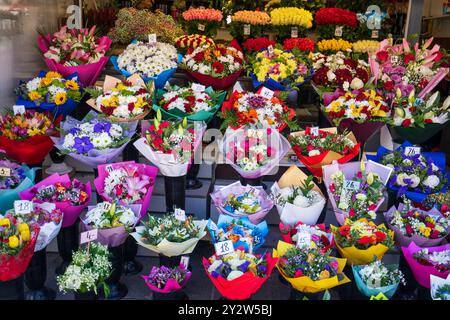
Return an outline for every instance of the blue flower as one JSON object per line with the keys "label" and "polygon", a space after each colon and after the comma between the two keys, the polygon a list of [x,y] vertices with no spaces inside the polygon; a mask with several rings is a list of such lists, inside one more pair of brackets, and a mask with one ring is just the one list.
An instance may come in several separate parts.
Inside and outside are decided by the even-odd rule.
{"label": "blue flower", "polygon": [[94,125],[94,132],[96,133],[100,133],[104,132],[109,133],[109,132],[111,128],[111,123],[107,122],[98,122],[98,123]]}
{"label": "blue flower", "polygon": [[90,137],[85,136],[80,138],[79,137],[75,137],[75,140],[74,147],[77,151],[78,154],[86,154],[91,150],[94,148],[94,147],[89,138]]}

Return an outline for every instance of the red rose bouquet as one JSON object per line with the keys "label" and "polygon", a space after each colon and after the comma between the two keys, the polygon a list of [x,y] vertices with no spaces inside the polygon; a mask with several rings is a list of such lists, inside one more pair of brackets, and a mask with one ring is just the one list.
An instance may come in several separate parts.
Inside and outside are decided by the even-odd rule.
{"label": "red rose bouquet", "polygon": [[261,38],[251,38],[242,43],[242,45],[246,53],[250,53],[253,54],[258,52],[262,50],[262,49],[266,49],[270,46],[275,46],[276,42],[264,37],[259,37]]}
{"label": "red rose bouquet", "polygon": [[316,12],[315,17],[315,21],[317,25],[317,30],[319,34],[321,39],[331,39],[335,37],[340,37],[346,40],[353,41],[357,40],[358,32],[357,28],[359,24],[356,13],[349,10],[342,9],[338,8],[321,8]]}
{"label": "red rose bouquet", "polygon": [[295,48],[299,49],[300,51],[307,52],[313,52],[315,47],[315,45],[313,40],[309,38],[292,38],[284,40],[283,44],[283,48],[286,50],[291,50]]}

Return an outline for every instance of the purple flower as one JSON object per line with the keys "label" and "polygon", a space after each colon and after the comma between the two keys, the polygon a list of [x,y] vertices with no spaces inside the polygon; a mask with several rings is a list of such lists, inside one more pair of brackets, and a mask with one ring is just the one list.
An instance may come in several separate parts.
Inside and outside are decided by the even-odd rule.
{"label": "purple flower", "polygon": [[89,138],[90,137],[85,136],[80,138],[79,137],[75,137],[75,140],[74,147],[77,151],[78,154],[85,154],[89,152],[90,150],[94,148],[94,147]]}
{"label": "purple flower", "polygon": [[81,129],[77,127],[72,127],[74,128],[69,129],[68,133],[74,135],[75,135],[81,131]]}
{"label": "purple flower", "polygon": [[99,133],[105,132],[109,133],[111,127],[111,123],[107,122],[98,122],[98,123],[94,125],[94,132]]}

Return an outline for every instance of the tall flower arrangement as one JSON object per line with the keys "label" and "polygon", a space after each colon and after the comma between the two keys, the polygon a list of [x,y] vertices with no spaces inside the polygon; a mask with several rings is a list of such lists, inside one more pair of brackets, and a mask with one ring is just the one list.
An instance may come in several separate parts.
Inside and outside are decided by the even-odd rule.
{"label": "tall flower arrangement", "polygon": [[283,7],[279,8],[273,9],[270,13],[271,22],[273,29],[277,31],[278,37],[284,39],[289,38],[292,33],[292,29],[296,28],[298,36],[304,37],[306,30],[312,28],[313,17],[310,11],[303,9],[292,7]]}
{"label": "tall flower arrangement", "polygon": [[349,10],[342,9],[338,8],[321,8],[316,12],[315,17],[315,21],[317,25],[317,29],[321,39],[331,39],[337,37],[339,37],[345,40],[353,41],[357,40],[358,32],[357,33],[358,22],[356,13]]}
{"label": "tall flower arrangement", "polygon": [[242,10],[234,13],[231,18],[230,33],[233,37],[239,41],[250,38],[257,38],[262,36],[265,28],[270,24],[270,17],[267,13],[260,11],[254,11]]}
{"label": "tall flower arrangement", "polygon": [[222,12],[218,10],[214,9],[192,8],[182,13],[182,16],[184,24],[184,27],[188,34],[193,34],[198,33],[206,35],[212,37],[216,35],[219,26],[223,18]]}

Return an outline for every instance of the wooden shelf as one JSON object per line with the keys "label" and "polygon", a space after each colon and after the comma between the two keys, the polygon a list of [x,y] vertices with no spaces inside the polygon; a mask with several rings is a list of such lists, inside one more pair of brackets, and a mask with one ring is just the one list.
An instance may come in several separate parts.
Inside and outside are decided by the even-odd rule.
{"label": "wooden shelf", "polygon": [[423,17],[422,20],[434,20],[443,19],[450,18],[450,14],[445,14],[447,15],[431,16],[427,17]]}

